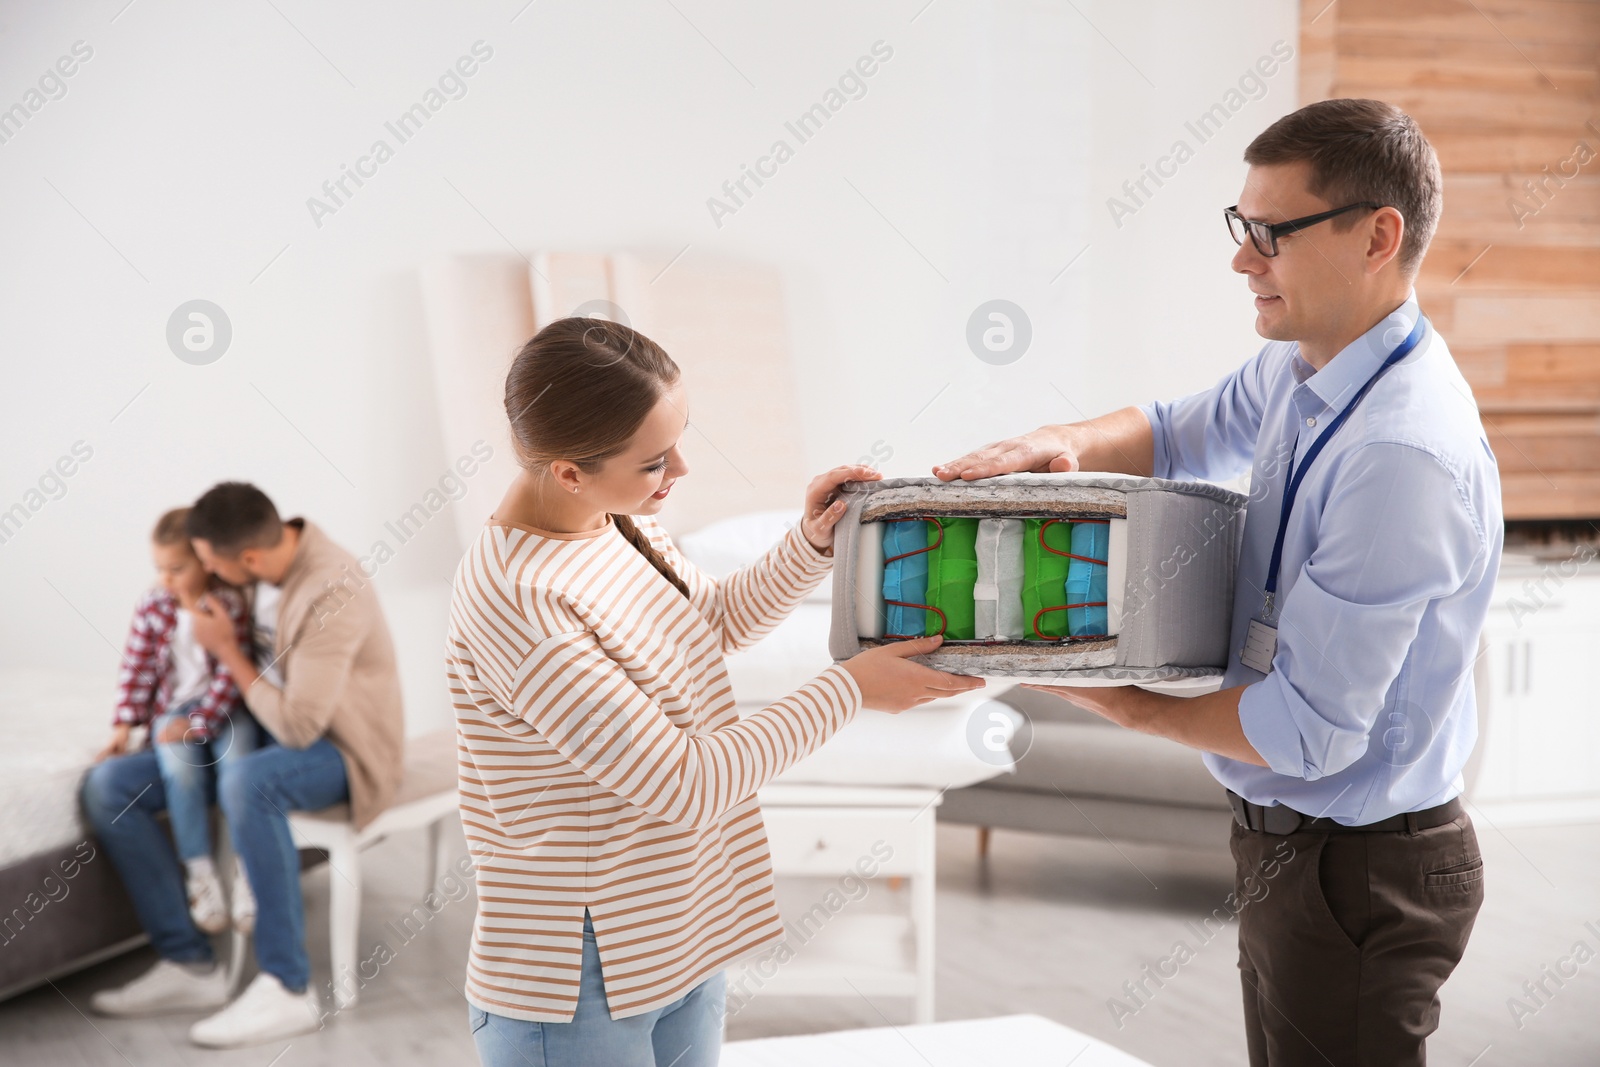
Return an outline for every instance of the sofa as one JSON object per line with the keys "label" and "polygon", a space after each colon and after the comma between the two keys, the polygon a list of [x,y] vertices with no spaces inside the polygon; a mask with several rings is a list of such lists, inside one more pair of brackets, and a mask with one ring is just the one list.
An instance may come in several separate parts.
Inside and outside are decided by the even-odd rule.
{"label": "sofa", "polygon": [[[1172,741],[1121,728],[1052,694],[1017,687],[997,697],[1026,716],[1029,726],[1019,730],[1012,740],[1015,771],[947,792],[939,809],[940,822],[1031,832],[1107,838],[1111,840],[1225,849],[1231,815],[1225,792],[1207,770],[1198,752]],[[987,833],[982,833],[979,848],[987,851]]]}
{"label": "sofa", "polygon": [[[990,830],[1002,829],[1226,851],[1232,817],[1224,789],[1209,773],[1198,751],[1172,741],[1119,727],[1052,694],[1017,688],[995,696],[1027,718],[1011,739],[1014,771],[946,792],[938,814],[942,822],[979,827],[979,851],[986,854]],[[1481,639],[1473,680],[1482,702],[1490,691],[1485,641]],[[1471,800],[1484,749],[1478,744],[1464,769],[1465,799]]]}

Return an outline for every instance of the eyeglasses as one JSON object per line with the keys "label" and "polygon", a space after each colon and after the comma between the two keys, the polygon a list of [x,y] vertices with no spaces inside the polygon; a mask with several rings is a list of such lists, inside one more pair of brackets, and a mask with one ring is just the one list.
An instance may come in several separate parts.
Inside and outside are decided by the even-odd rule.
{"label": "eyeglasses", "polygon": [[1274,224],[1244,218],[1237,212],[1237,205],[1223,210],[1230,234],[1237,244],[1242,245],[1247,231],[1258,253],[1265,257],[1275,257],[1278,253],[1277,240],[1280,236],[1296,232],[1350,211],[1363,208],[1375,210],[1385,205],[1368,201],[1355,203],[1336,209]]}

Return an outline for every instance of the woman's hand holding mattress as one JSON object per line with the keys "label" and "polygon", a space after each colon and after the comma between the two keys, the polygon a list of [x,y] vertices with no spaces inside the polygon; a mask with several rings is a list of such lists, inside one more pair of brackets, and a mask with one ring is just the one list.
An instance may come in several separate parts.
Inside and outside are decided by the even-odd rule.
{"label": "woman's hand holding mattress", "polygon": [[832,469],[813,479],[807,489],[801,526],[802,532],[810,544],[820,552],[829,552],[833,543],[835,526],[845,511],[845,502],[838,494],[839,487],[848,482],[881,480],[882,475],[872,467],[859,465],[844,465]]}
{"label": "woman's hand holding mattress", "polygon": [[981,678],[943,672],[910,661],[909,657],[931,653],[943,642],[941,636],[910,639],[869,649],[843,662],[842,666],[851,674],[861,691],[863,707],[894,713],[984,687],[986,682]]}

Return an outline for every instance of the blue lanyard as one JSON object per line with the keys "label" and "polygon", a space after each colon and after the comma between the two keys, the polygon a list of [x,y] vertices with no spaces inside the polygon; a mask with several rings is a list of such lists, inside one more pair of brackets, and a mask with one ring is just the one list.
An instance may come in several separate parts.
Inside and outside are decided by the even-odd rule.
{"label": "blue lanyard", "polygon": [[1265,617],[1270,618],[1274,610],[1277,582],[1288,522],[1299,487],[1306,473],[1323,448],[1377,381],[1388,369],[1413,351],[1420,342],[1428,327],[1426,316],[1420,315],[1409,334],[1391,353],[1367,381],[1350,402],[1334,419],[1311,445],[1298,469],[1294,468],[1293,450],[1290,459],[1291,476],[1284,492],[1276,536],[1270,559],[1265,586]]}

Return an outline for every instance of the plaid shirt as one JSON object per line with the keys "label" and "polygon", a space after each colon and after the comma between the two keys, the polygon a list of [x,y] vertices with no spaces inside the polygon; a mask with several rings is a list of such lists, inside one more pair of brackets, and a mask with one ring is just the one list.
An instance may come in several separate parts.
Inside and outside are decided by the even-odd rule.
{"label": "plaid shirt", "polygon": [[[173,671],[170,644],[177,627],[178,598],[159,586],[145,595],[136,606],[120,670],[114,724],[144,725],[169,709]],[[205,655],[212,681],[190,715],[192,727],[209,739],[222,724],[240,695],[230,673],[213,655]],[[207,593],[222,604],[232,620],[238,642],[247,650],[251,647],[251,619],[244,598],[232,588],[214,588]]]}

